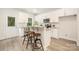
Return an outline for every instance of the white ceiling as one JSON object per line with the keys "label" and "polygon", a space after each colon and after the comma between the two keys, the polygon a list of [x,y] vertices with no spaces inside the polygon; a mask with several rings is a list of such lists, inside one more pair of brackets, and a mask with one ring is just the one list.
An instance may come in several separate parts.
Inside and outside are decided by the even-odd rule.
{"label": "white ceiling", "polygon": [[53,11],[58,9],[60,8],[21,8],[17,9],[28,13],[30,13],[36,15],[47,12]]}

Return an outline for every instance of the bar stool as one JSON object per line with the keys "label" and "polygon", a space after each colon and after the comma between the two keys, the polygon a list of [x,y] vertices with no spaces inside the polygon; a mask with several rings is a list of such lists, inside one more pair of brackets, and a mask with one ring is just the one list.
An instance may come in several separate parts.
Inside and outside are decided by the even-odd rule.
{"label": "bar stool", "polygon": [[31,44],[32,48],[33,51],[33,45],[35,38],[35,32],[31,31],[28,33],[28,38],[26,48],[28,48],[28,44]]}
{"label": "bar stool", "polygon": [[43,47],[41,39],[40,40],[41,34],[39,33],[35,33],[35,40],[33,46],[33,50],[37,49],[41,49],[44,50]]}

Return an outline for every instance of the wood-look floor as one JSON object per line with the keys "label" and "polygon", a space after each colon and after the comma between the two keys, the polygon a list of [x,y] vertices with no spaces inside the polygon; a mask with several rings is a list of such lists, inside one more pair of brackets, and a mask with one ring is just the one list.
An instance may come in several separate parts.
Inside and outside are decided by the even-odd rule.
{"label": "wood-look floor", "polygon": [[[13,37],[15,38],[3,39],[5,40],[0,40],[0,51],[32,51],[31,43],[30,45],[29,43],[28,48],[26,48],[27,42],[27,38],[26,40],[23,45],[23,39],[25,38],[21,37]],[[43,51],[39,49],[37,50],[37,49],[35,51]]]}
{"label": "wood-look floor", "polygon": [[[23,38],[21,37],[14,37],[16,38],[12,38],[1,40],[0,41],[0,51],[32,51],[30,44],[28,48],[26,48],[26,44],[27,42],[26,40],[24,44],[22,44]],[[52,41],[51,41],[49,46],[47,48],[48,50],[46,51],[79,51],[79,47],[77,47],[75,42],[67,40],[59,39],[60,40],[56,39],[52,39]],[[40,50],[39,49],[39,51],[40,51]]]}
{"label": "wood-look floor", "polygon": [[1,40],[0,41],[0,51],[30,51],[30,49],[26,49],[26,41],[23,46],[22,43],[23,38],[17,37],[14,38],[12,38]]}
{"label": "wood-look floor", "polygon": [[75,41],[64,39],[60,38],[58,39],[52,38],[49,46],[47,47],[48,51],[79,51],[79,47],[77,45]]}

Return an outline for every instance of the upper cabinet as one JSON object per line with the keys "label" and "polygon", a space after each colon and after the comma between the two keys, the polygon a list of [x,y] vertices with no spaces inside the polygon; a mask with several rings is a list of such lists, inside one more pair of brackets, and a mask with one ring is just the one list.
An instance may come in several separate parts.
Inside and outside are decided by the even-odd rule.
{"label": "upper cabinet", "polygon": [[35,19],[36,20],[40,23],[43,23],[43,19],[48,18],[50,19],[50,22],[59,22],[59,17],[67,16],[72,15],[78,14],[77,13],[77,9],[75,8],[63,8],[61,9],[60,9],[46,13],[42,14],[36,16]]}
{"label": "upper cabinet", "polygon": [[64,16],[73,15],[77,14],[77,9],[75,8],[64,8]]}

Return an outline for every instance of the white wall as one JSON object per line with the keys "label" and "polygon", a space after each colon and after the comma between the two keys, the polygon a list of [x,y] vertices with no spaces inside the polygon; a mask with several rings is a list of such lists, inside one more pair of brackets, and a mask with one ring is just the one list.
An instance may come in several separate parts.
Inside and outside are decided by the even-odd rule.
{"label": "white wall", "polygon": [[[0,34],[0,39],[3,39],[11,37],[18,36],[18,30],[16,26],[17,24],[18,16],[18,12],[16,10],[12,9],[4,8],[5,9],[0,9],[0,13],[1,11],[0,16],[0,32],[1,36]],[[15,26],[13,27],[8,27],[8,19],[7,21],[8,16],[16,17],[15,18]]]}
{"label": "white wall", "polygon": [[19,12],[19,16],[18,25],[19,31],[19,35],[22,36],[24,35],[24,28],[22,28],[27,26],[28,18],[30,18],[34,19],[34,16],[30,14],[23,12]]}
{"label": "white wall", "polygon": [[33,18],[33,15],[23,12],[19,12],[19,19],[18,23],[25,23],[23,22],[27,23],[28,19],[29,18]]}
{"label": "white wall", "polygon": [[[15,9],[9,8],[0,8],[0,40],[3,39],[17,36],[20,36],[18,35],[22,33],[19,33],[19,27],[18,26],[20,22],[24,22],[28,20],[26,19],[31,16],[30,15],[26,13],[22,12],[24,11],[19,11]],[[10,16],[15,17],[15,26],[13,27],[8,27],[7,17]]]}

